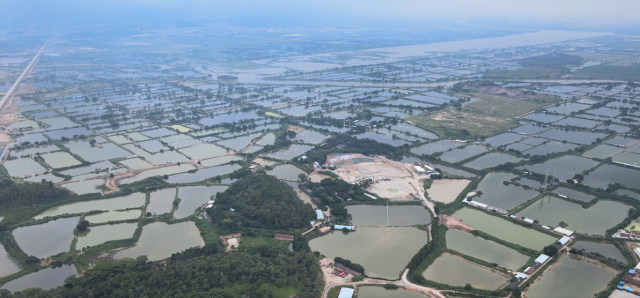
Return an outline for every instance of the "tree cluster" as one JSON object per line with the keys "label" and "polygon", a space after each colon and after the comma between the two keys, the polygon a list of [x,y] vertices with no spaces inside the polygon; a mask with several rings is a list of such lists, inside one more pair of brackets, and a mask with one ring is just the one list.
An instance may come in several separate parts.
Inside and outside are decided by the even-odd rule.
{"label": "tree cluster", "polygon": [[241,178],[235,182],[224,192],[217,195],[216,204],[212,216],[223,229],[230,230],[238,229],[243,227],[250,228],[285,229],[296,229],[309,226],[309,221],[313,219],[314,213],[311,207],[300,200],[292,187],[272,176],[264,174],[252,173]]}
{"label": "tree cluster", "polygon": [[114,263],[102,262],[87,270],[82,277],[69,278],[65,286],[47,291],[36,289],[16,293],[8,297],[230,297],[273,297],[278,295],[278,289],[288,287],[295,289],[297,297],[317,297],[320,289],[319,270],[315,256],[310,253],[294,253],[280,254],[269,257],[242,252],[218,253],[177,261],[172,261],[161,267],[156,263],[147,262],[146,257],[142,256],[135,259],[124,259]]}
{"label": "tree cluster", "polygon": [[27,182],[19,183],[14,182],[9,179],[5,179],[0,182],[0,209],[9,207],[20,206],[26,206],[34,204],[39,204],[51,202],[66,198],[70,194],[67,191],[53,187],[53,186],[50,182],[34,183]]}

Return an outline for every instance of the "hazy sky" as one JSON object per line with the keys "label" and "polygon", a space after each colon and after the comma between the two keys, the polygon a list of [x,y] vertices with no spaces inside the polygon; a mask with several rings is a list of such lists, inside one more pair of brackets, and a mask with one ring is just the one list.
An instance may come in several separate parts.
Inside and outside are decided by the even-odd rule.
{"label": "hazy sky", "polygon": [[306,26],[329,25],[346,26],[417,23],[429,24],[447,21],[456,22],[489,23],[495,25],[590,28],[623,26],[627,27],[640,25],[640,0],[634,0],[449,0],[441,1],[417,0],[207,0],[0,0],[0,9],[3,13],[0,23],[3,28],[19,28],[35,23],[52,25],[125,24],[141,21],[154,22],[168,22],[185,21],[202,23],[224,21],[236,24],[286,26]]}

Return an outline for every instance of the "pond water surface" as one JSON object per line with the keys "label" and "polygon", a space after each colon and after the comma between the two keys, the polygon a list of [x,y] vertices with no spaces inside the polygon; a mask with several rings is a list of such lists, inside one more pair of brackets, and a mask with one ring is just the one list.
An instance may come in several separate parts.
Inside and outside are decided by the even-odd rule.
{"label": "pond water surface", "polygon": [[321,237],[313,239],[309,243],[312,251],[318,251],[330,258],[340,257],[348,259],[363,266],[368,276],[392,279],[398,279],[401,273],[414,255],[427,243],[427,233],[416,228],[408,227],[375,228],[370,227],[359,227],[357,231],[346,234],[340,231],[335,231]]}

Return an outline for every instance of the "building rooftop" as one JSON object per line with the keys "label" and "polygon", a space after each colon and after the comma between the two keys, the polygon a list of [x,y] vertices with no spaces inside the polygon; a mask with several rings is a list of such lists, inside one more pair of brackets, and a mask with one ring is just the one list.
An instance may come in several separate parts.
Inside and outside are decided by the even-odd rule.
{"label": "building rooftop", "polygon": [[563,245],[564,245],[570,241],[570,238],[565,236],[558,240],[559,243]]}
{"label": "building rooftop", "polygon": [[571,236],[574,232],[563,228],[561,227],[556,227],[554,230],[554,231],[564,235],[567,236]]}
{"label": "building rooftop", "polygon": [[547,261],[550,257],[544,254],[541,254],[540,256],[536,258],[534,262],[537,263],[542,264]]}
{"label": "building rooftop", "polygon": [[315,209],[317,220],[323,220],[324,218],[324,214],[323,216],[322,210],[318,209]]}
{"label": "building rooftop", "polygon": [[352,298],[354,293],[354,289],[350,288],[343,287],[340,291],[338,297],[339,298]]}

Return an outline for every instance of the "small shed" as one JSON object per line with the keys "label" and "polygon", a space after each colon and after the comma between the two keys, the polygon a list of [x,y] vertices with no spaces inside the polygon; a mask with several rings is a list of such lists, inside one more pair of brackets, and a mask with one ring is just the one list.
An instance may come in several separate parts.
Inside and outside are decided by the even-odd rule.
{"label": "small shed", "polygon": [[293,235],[281,234],[277,233],[275,234],[274,235],[274,239],[279,240],[292,241],[294,240],[294,236]]}
{"label": "small shed", "polygon": [[531,267],[528,267],[523,271],[527,274],[532,274],[534,272],[535,268]]}
{"label": "small shed", "polygon": [[343,287],[340,291],[338,297],[339,298],[352,298],[354,293],[354,289],[350,288]]}
{"label": "small shed", "polygon": [[526,279],[527,277],[527,275],[523,273],[517,273],[515,277],[515,278],[520,279]]}
{"label": "small shed", "polygon": [[561,227],[556,227],[554,230],[554,231],[564,235],[567,236],[571,236],[574,232],[563,228]]}
{"label": "small shed", "polygon": [[542,254],[540,256],[535,259],[534,263],[537,265],[541,265],[545,263],[550,257],[548,255]]}
{"label": "small shed", "polygon": [[565,236],[563,237],[556,242],[558,242],[562,245],[566,245],[570,240],[570,238]]}

